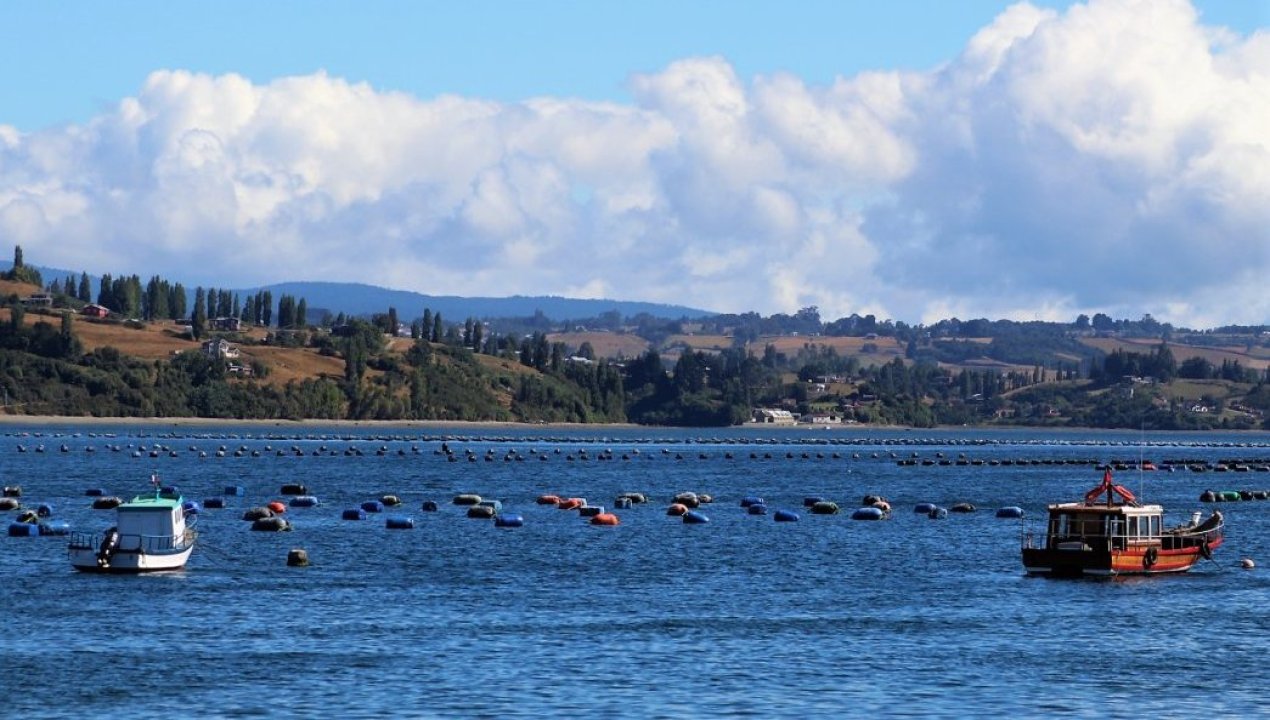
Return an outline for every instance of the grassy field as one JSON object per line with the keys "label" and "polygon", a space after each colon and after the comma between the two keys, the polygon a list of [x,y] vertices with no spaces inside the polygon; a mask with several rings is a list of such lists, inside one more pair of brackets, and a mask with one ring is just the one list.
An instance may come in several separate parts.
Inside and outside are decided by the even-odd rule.
{"label": "grassy field", "polygon": [[[1263,371],[1270,366],[1270,349],[1255,346],[1250,353],[1246,346],[1230,347],[1203,347],[1172,343],[1168,346],[1178,364],[1192,357],[1201,357],[1216,366],[1220,366],[1223,361],[1237,361],[1244,367]],[[1117,350],[1146,354],[1152,352],[1160,343],[1159,339],[1115,338],[1083,338],[1082,343],[1108,353]]]}

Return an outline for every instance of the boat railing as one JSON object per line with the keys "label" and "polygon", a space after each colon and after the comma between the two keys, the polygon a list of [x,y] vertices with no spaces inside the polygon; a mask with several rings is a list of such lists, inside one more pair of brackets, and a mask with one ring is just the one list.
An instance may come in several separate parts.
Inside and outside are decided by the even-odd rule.
{"label": "boat railing", "polygon": [[72,549],[85,549],[96,550],[100,547],[103,534],[90,532],[78,531],[72,531],[70,536],[69,547]]}

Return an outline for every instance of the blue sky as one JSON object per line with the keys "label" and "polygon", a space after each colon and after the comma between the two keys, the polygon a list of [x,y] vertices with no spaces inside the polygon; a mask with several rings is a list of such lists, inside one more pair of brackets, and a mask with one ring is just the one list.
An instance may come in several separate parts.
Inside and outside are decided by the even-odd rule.
{"label": "blue sky", "polygon": [[[235,72],[257,82],[318,71],[425,98],[446,92],[513,102],[538,95],[617,100],[626,98],[626,80],[633,73],[653,73],[678,58],[705,55],[723,55],[742,77],[784,71],[817,85],[867,69],[926,69],[956,56],[968,39],[1011,3],[994,0],[820,0],[793,2],[738,0],[547,1],[507,0],[424,1],[232,0],[212,3],[122,0],[118,2],[4,0],[0,32],[0,122],[25,130],[84,120],[123,97],[134,94],[152,70],[180,69],[217,74]],[[1204,21],[1245,33],[1270,24],[1270,0],[1210,0],[1196,4]],[[1060,9],[1072,3],[1041,0],[1032,4]]]}
{"label": "blue sky", "polygon": [[858,312],[913,323],[956,317],[1070,320],[1080,313],[1156,319],[1194,327],[1270,321],[1270,0],[1099,0],[1008,4],[1000,1],[616,2],[44,2],[0,0],[0,239],[22,245],[29,263],[99,274],[159,274],[190,286],[240,287],[296,280],[353,281],[438,295],[553,295],[676,303],[723,312],[791,312],[815,304],[827,320]]}

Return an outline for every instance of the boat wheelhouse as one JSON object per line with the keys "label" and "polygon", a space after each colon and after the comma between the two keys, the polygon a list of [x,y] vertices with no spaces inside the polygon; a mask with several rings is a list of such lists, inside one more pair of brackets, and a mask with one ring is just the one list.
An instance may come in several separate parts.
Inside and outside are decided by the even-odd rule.
{"label": "boat wheelhouse", "polygon": [[72,532],[68,552],[72,566],[79,571],[133,573],[180,569],[186,564],[193,550],[196,534],[192,522],[187,524],[187,516],[182,497],[174,491],[157,490],[151,495],[140,496],[116,506],[116,525],[101,533]]}
{"label": "boat wheelhouse", "polygon": [[1223,541],[1224,519],[1218,510],[1201,523],[1198,512],[1187,524],[1175,527],[1164,526],[1164,508],[1157,504],[1140,504],[1129,490],[1114,483],[1109,469],[1101,484],[1087,493],[1083,501],[1048,505],[1047,523],[1042,544],[1030,533],[1025,534],[1022,550],[1023,565],[1028,574],[1059,576],[1101,576],[1153,574],[1185,572],[1203,558],[1212,558],[1212,553]]}

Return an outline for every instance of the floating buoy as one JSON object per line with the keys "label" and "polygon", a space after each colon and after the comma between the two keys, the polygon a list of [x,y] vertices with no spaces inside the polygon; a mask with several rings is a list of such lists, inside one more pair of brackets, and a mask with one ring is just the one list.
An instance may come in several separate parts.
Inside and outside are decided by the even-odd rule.
{"label": "floating buoy", "polygon": [[1208,503],[1217,502],[1219,499],[1218,494],[1212,490],[1206,490],[1201,493],[1200,498],[1199,497],[1200,502]]}
{"label": "floating buoy", "polygon": [[672,503],[667,509],[666,514],[669,516],[684,516],[688,511],[688,507],[680,503]]}
{"label": "floating buoy", "polygon": [[996,512],[996,518],[1023,518],[1025,514],[1023,508],[1016,506],[1007,506],[998,509]]}
{"label": "floating buoy", "polygon": [[882,520],[886,514],[879,508],[870,506],[856,509],[851,516],[851,520]]}
{"label": "floating buoy", "polygon": [[54,511],[53,505],[46,503],[39,504],[36,509],[36,513],[38,517],[46,518],[52,516]]}
{"label": "floating buoy", "polygon": [[427,512],[434,512],[438,511],[439,507],[436,501],[428,500],[421,503],[421,510]]}
{"label": "floating buoy", "polygon": [[342,519],[356,521],[365,520],[367,516],[366,512],[362,508],[348,508],[342,511]]}
{"label": "floating buoy", "polygon": [[0,497],[0,510],[13,510],[20,507],[20,503],[17,499],[5,497]]}
{"label": "floating buoy", "polygon": [[225,506],[225,502],[223,497],[211,497],[209,498],[205,498],[203,502],[203,507],[207,509],[223,509]]}
{"label": "floating buoy", "polygon": [[619,496],[629,499],[632,504],[643,504],[648,502],[648,498],[644,493],[636,492],[627,492]]}
{"label": "floating buoy", "polygon": [[557,495],[545,494],[537,497],[536,502],[539,505],[559,505],[562,499]]}
{"label": "floating buoy", "polygon": [[971,513],[975,512],[976,508],[973,504],[964,502],[954,504],[951,508],[951,511],[957,513]]}
{"label": "floating buoy", "polygon": [[369,500],[371,501],[366,501],[361,504],[361,509],[368,513],[381,513],[384,509],[383,504],[377,500]]}
{"label": "floating buoy", "polygon": [[414,524],[413,518],[406,516],[389,516],[386,520],[385,527],[388,529],[414,529]]}
{"label": "floating buoy", "polygon": [[584,506],[586,501],[581,498],[567,498],[561,500],[557,507],[559,510],[575,510]]}
{"label": "floating buoy", "polygon": [[605,508],[602,506],[585,506],[578,508],[579,514],[582,517],[594,517],[605,513]]}
{"label": "floating buoy", "polygon": [[100,488],[90,488],[85,490],[85,496],[94,497],[98,497],[103,496],[107,493],[104,489]]}
{"label": "floating buoy", "polygon": [[243,486],[226,486],[224,489],[222,494],[226,496],[243,496],[245,493]]}
{"label": "floating buoy", "polygon": [[524,520],[522,516],[518,514],[509,513],[496,515],[494,519],[494,527],[518,528],[523,526]]}
{"label": "floating buoy", "polygon": [[3,497],[16,498],[21,497],[22,494],[22,490],[21,486],[4,486],[2,493]]}
{"label": "floating buoy", "polygon": [[270,532],[276,532],[291,531],[293,526],[284,518],[276,516],[259,518],[253,522],[250,529],[253,531]]}
{"label": "floating buoy", "polygon": [[764,499],[757,496],[745,496],[740,501],[740,507],[747,508],[756,505],[765,505]]}
{"label": "floating buoy", "polygon": [[822,501],[816,503],[810,507],[810,513],[818,515],[830,515],[837,514],[840,510],[839,506],[835,503],[831,501]]}
{"label": "floating buoy", "polygon": [[753,515],[767,515],[767,506],[764,504],[751,504],[746,509],[748,514]]}
{"label": "floating buoy", "polygon": [[282,503],[278,501],[272,501],[267,503],[267,507],[276,515],[281,515],[286,513],[286,506]]}
{"label": "floating buoy", "polygon": [[245,521],[255,521],[275,516],[273,510],[268,507],[258,506],[250,508],[243,513],[242,518]]}
{"label": "floating buoy", "polygon": [[305,550],[296,548],[289,551],[286,563],[288,567],[307,567],[310,563],[309,556]]}
{"label": "floating buoy", "polygon": [[185,515],[198,515],[201,510],[200,506],[196,501],[190,500],[182,502],[182,508]]}
{"label": "floating buoy", "polygon": [[48,521],[39,524],[39,535],[44,536],[64,536],[70,534],[70,524],[66,521]]}
{"label": "floating buoy", "polygon": [[319,505],[319,501],[315,496],[307,495],[297,495],[290,500],[289,504],[291,507],[304,508],[315,507]]}
{"label": "floating buoy", "polygon": [[1243,569],[1250,570],[1256,567],[1255,563],[1253,559],[1249,557],[1246,557],[1241,560],[1241,566]]}
{"label": "floating buoy", "polygon": [[116,496],[105,496],[96,498],[91,505],[93,509],[112,509],[122,504],[123,500]]}
{"label": "floating buoy", "polygon": [[673,497],[672,503],[682,505],[688,508],[697,508],[700,504],[700,499],[696,493],[690,492],[682,492]]}
{"label": "floating buoy", "polygon": [[614,505],[615,509],[629,509],[633,507],[633,501],[628,497],[620,496],[614,499]]}
{"label": "floating buoy", "polygon": [[779,522],[795,522],[800,520],[800,516],[796,513],[790,510],[780,509],[775,512],[773,516],[774,521]]}
{"label": "floating buoy", "polygon": [[11,522],[8,528],[8,536],[13,537],[34,537],[40,534],[38,525],[24,522]]}
{"label": "floating buoy", "polygon": [[476,519],[491,519],[497,514],[493,507],[486,505],[476,505],[471,507],[467,510],[466,517]]}
{"label": "floating buoy", "polygon": [[601,512],[590,518],[590,524],[598,526],[616,526],[620,524],[618,516],[612,513],[607,513]]}
{"label": "floating buoy", "polygon": [[931,519],[945,519],[948,514],[948,510],[942,507],[937,506],[928,513],[928,517]]}
{"label": "floating buoy", "polygon": [[695,510],[689,510],[683,514],[683,523],[688,524],[704,524],[709,522],[709,518],[705,515]]}
{"label": "floating buoy", "polygon": [[308,494],[307,488],[302,484],[283,484],[280,489],[280,494],[282,495],[303,496]]}
{"label": "floating buoy", "polygon": [[803,507],[809,508],[820,502],[825,501],[825,498],[818,496],[808,496],[803,498]]}
{"label": "floating buoy", "polygon": [[402,500],[397,495],[389,494],[381,496],[380,500],[385,507],[394,507],[402,505]]}
{"label": "floating buoy", "polygon": [[463,506],[470,506],[479,504],[481,501],[481,496],[476,494],[459,494],[454,497],[452,501],[454,505]]}
{"label": "floating buoy", "polygon": [[915,505],[914,510],[915,513],[928,514],[937,507],[934,503],[925,502]]}

